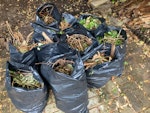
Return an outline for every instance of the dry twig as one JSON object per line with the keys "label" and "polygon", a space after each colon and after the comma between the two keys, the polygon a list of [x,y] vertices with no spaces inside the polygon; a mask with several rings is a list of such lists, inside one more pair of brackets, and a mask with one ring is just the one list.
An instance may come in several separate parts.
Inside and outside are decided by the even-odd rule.
{"label": "dry twig", "polygon": [[67,22],[64,20],[60,22],[60,29],[63,30],[68,28],[72,26]]}
{"label": "dry twig", "polygon": [[53,43],[53,42],[45,32],[42,32],[42,36],[44,37],[47,42],[48,40],[48,43]]}

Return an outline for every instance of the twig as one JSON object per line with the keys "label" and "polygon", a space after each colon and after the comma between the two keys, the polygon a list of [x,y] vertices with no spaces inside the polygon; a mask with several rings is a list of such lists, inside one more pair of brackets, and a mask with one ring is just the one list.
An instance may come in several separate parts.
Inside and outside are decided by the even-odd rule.
{"label": "twig", "polygon": [[120,29],[118,34],[117,37],[118,38],[119,37],[122,30],[123,29]]}
{"label": "twig", "polygon": [[45,39],[47,41],[50,43],[54,43],[53,42],[45,32],[42,32],[42,35]]}
{"label": "twig", "polygon": [[37,65],[43,64],[47,65],[54,64],[50,62],[45,63],[47,62],[39,62],[34,64]]}
{"label": "twig", "polygon": [[33,31],[30,33],[29,33],[26,39],[27,44],[30,40],[30,38],[33,33]]}
{"label": "twig", "polygon": [[23,71],[24,72],[31,73],[31,71],[24,70],[22,69],[18,69],[18,71]]}
{"label": "twig", "polygon": [[9,21],[6,21],[6,25],[10,35],[13,37],[14,37],[13,32],[11,28],[9,23],[7,22]]}
{"label": "twig", "polygon": [[27,45],[27,43],[23,36],[20,32],[19,30],[16,34],[15,32],[16,36],[14,34],[14,38],[18,38],[17,39],[20,43],[21,44]]}
{"label": "twig", "polygon": [[111,44],[111,51],[110,55],[113,60],[115,52],[116,47],[115,44]]}

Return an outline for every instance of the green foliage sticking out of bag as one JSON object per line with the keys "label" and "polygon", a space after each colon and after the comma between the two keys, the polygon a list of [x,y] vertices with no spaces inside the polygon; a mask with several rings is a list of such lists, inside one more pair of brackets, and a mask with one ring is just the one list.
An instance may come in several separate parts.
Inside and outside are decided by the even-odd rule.
{"label": "green foliage sticking out of bag", "polygon": [[97,29],[97,28],[101,23],[102,22],[98,19],[91,16],[90,16],[85,19],[80,20],[79,23],[85,27],[85,28],[89,30],[93,30]]}
{"label": "green foliage sticking out of bag", "polygon": [[10,73],[11,78],[12,76],[12,86],[15,87],[21,87],[26,89],[31,90],[35,89],[40,88],[42,87],[40,83],[41,82],[39,82],[34,78],[32,73],[28,72],[24,72],[16,71],[17,72],[13,71],[9,71]]}
{"label": "green foliage sticking out of bag", "polygon": [[120,29],[119,34],[117,31],[113,30],[110,31],[106,33],[104,33],[104,37],[97,37],[98,40],[100,44],[103,43],[108,43],[118,46],[122,44],[123,44],[124,40],[124,39],[120,34],[121,30]]}

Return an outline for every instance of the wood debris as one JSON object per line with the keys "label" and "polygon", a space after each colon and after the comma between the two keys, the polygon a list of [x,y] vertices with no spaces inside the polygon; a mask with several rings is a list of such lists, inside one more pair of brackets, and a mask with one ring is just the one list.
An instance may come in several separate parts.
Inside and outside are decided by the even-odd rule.
{"label": "wood debris", "polygon": [[31,35],[34,33],[32,32],[28,35],[26,39],[24,38],[22,34],[18,31],[19,32],[13,32],[11,28],[9,23],[7,22],[9,21],[6,21],[6,25],[10,35],[11,35],[11,36],[10,40],[13,45],[22,53],[24,53],[34,48],[34,47],[38,47],[39,45],[39,43],[41,44],[40,45],[51,43],[53,43],[53,39],[52,41],[49,36],[44,32],[42,32],[42,34],[45,39],[45,41],[41,41],[41,42],[37,43],[35,43],[29,44],[29,43],[31,39]]}
{"label": "wood debris", "polygon": [[39,13],[39,17],[45,22],[43,23],[50,24],[56,20],[52,17],[53,6],[50,7],[49,5],[48,7],[44,7]]}
{"label": "wood debris", "polygon": [[101,64],[105,62],[109,62],[113,59],[111,57],[107,56],[104,55],[104,53],[100,53],[98,50],[97,53],[93,55],[93,57],[85,61],[84,64],[86,70],[90,68],[92,68],[97,65]]}
{"label": "wood debris", "polygon": [[83,51],[87,48],[92,44],[92,40],[86,36],[81,34],[72,34],[74,35],[67,36],[67,42],[71,48],[75,49],[79,51]]}
{"label": "wood debris", "polygon": [[123,19],[127,18],[130,21],[127,21],[126,25],[132,28],[133,29],[139,29],[140,27],[149,28],[150,28],[150,5],[149,0],[127,0],[127,1],[122,4],[123,5],[116,7],[115,5],[114,10],[114,12],[117,12],[119,17]]}
{"label": "wood debris", "polygon": [[70,60],[63,59],[59,59],[57,60],[53,63],[52,67],[55,71],[69,75],[71,75],[73,71],[73,66],[74,62]]}
{"label": "wood debris", "polygon": [[60,29],[63,30],[67,29],[68,28],[72,26],[67,22],[64,20],[63,19],[60,23]]}

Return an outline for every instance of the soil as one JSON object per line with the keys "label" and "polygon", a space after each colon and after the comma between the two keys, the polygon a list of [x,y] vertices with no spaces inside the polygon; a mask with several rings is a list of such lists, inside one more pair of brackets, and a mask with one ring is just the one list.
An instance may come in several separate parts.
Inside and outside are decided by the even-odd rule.
{"label": "soil", "polygon": [[[27,36],[33,29],[30,24],[32,22],[35,20],[35,13],[37,8],[44,3],[48,2],[52,2],[55,3],[58,8],[59,8],[60,12],[68,12],[74,15],[75,15],[88,12],[89,13],[102,15],[98,9],[93,10],[87,3],[88,0],[27,0],[29,1],[23,0],[0,0],[0,53],[0,74],[3,76],[0,76],[0,112],[3,113],[15,113],[22,113],[14,107],[12,103],[8,97],[4,84],[5,82],[5,66],[6,62],[9,58],[9,57],[7,42],[10,36],[6,27],[6,21],[8,21],[13,31],[20,31],[24,37],[28,37]],[[150,57],[150,49],[149,45],[146,45],[142,40],[143,40],[143,33],[145,38],[147,39],[144,38],[146,41],[149,36],[149,29],[147,29],[143,31],[140,29],[136,29],[132,30],[125,27],[124,28],[126,29],[128,36],[127,53],[126,58],[126,62],[128,63],[125,68],[124,73],[125,77],[124,78],[133,76],[131,77],[138,83],[143,82],[144,86],[144,90],[149,95],[145,97],[150,98],[150,93],[148,89],[149,89],[150,73],[149,69],[150,69],[149,65]],[[141,38],[141,42],[137,37],[138,35]],[[110,16],[110,12],[109,12],[105,14]],[[108,5],[107,9],[110,9],[109,5]],[[133,30],[134,34],[131,34]],[[121,87],[126,86],[125,84]],[[130,94],[129,97],[130,99]]]}

